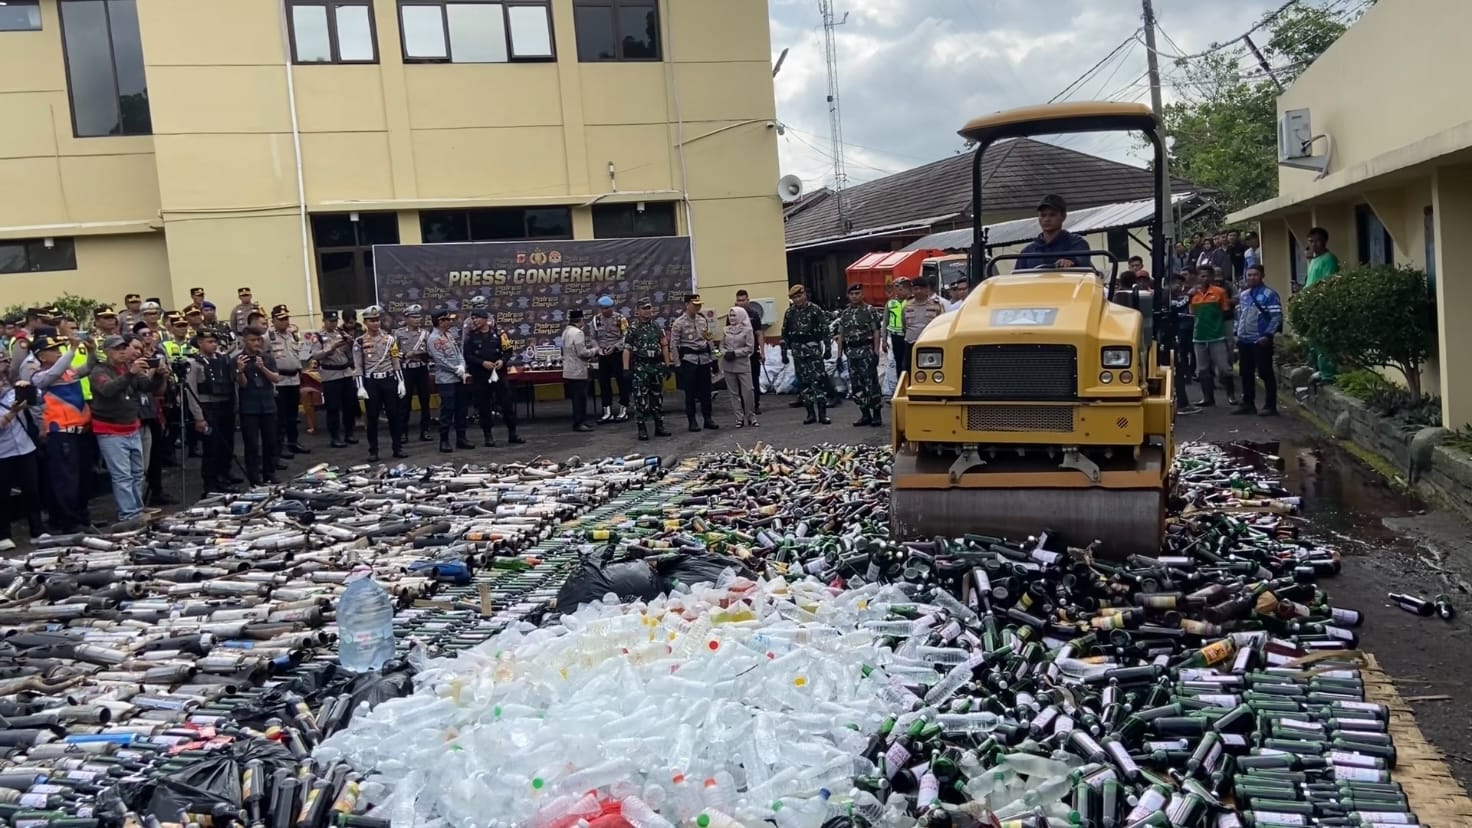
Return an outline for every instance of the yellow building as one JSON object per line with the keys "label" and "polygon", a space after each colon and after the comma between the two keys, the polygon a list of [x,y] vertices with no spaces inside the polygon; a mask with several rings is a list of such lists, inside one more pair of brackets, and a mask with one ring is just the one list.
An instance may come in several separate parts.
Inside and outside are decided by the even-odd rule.
{"label": "yellow building", "polygon": [[1423,371],[1423,388],[1442,397],[1443,423],[1452,429],[1472,422],[1472,362],[1450,359],[1452,354],[1472,352],[1472,332],[1462,311],[1472,308],[1472,282],[1462,277],[1459,264],[1472,255],[1472,96],[1442,93],[1435,79],[1462,77],[1472,64],[1463,36],[1472,29],[1472,4],[1462,0],[1419,0],[1376,4],[1286,90],[1278,102],[1280,142],[1279,196],[1229,216],[1231,222],[1260,221],[1268,281],[1286,296],[1291,275],[1303,281],[1302,247],[1312,226],[1329,231],[1329,246],[1346,268],[1362,263],[1411,264],[1432,275],[1439,318],[1438,355]]}
{"label": "yellow building", "polygon": [[738,286],[786,305],[786,288],[767,3],[761,0],[8,0],[0,5],[0,305],[45,301],[66,291],[118,303],[128,291],[181,306],[197,285],[226,312],[243,285],[265,306],[284,302],[299,313],[366,305],[373,299],[371,244],[680,235],[692,237],[696,283],[711,307],[728,307]]}

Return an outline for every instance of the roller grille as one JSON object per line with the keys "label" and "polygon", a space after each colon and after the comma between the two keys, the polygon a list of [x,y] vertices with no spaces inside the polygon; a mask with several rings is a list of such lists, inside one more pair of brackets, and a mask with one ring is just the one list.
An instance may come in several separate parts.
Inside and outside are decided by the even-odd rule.
{"label": "roller grille", "polygon": [[974,345],[966,348],[963,355],[962,391],[964,399],[972,400],[1027,401],[1068,401],[1077,399],[1077,351],[1072,345]]}
{"label": "roller grille", "polygon": [[1069,406],[999,405],[967,406],[967,429],[973,431],[1004,432],[1070,432],[1074,430],[1075,409]]}

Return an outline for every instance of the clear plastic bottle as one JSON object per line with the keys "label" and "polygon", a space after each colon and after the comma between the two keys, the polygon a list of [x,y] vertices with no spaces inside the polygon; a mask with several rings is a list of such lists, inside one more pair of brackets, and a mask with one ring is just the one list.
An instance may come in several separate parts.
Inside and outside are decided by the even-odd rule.
{"label": "clear plastic bottle", "polygon": [[378,669],[393,656],[395,647],[393,630],[394,602],[388,593],[372,579],[365,569],[346,585],[335,612],[339,633],[339,662],[344,669],[355,672],[364,672]]}

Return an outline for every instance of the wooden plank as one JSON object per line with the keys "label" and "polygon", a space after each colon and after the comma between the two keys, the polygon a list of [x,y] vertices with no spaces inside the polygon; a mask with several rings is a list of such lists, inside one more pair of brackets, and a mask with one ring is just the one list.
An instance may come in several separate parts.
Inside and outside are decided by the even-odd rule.
{"label": "wooden plank", "polygon": [[1381,668],[1373,655],[1365,654],[1366,664],[1362,672],[1368,700],[1386,705],[1390,712],[1390,730],[1397,753],[1397,765],[1392,774],[1392,779],[1403,787],[1413,810],[1423,825],[1447,828],[1472,825],[1472,800],[1452,774],[1442,752],[1427,741],[1416,723],[1413,709],[1399,693],[1392,680]]}

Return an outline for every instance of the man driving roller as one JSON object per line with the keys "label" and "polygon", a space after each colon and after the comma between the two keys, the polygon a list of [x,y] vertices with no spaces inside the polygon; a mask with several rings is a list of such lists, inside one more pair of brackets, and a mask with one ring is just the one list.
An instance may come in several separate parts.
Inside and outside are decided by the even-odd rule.
{"label": "man driving roller", "polygon": [[1082,236],[1062,228],[1067,215],[1066,202],[1055,193],[1043,196],[1038,206],[1038,219],[1041,233],[1023,249],[1016,266],[1017,270],[1056,268],[1093,268],[1091,258],[1087,255],[1076,255],[1091,249],[1088,241]]}

